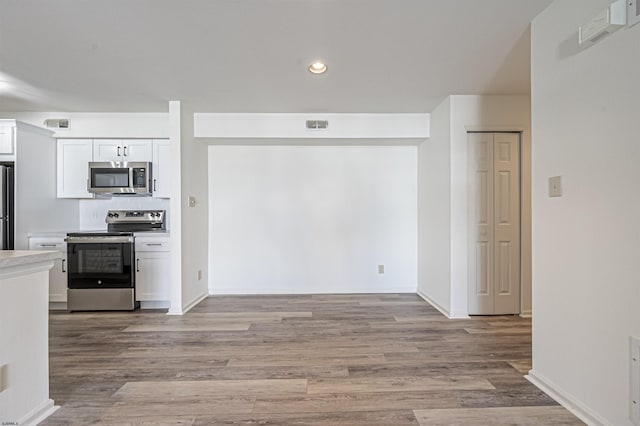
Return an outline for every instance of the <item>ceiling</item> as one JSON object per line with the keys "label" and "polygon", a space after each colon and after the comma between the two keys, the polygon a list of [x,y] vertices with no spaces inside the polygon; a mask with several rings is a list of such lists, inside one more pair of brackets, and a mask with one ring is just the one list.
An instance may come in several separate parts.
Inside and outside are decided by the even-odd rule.
{"label": "ceiling", "polygon": [[[449,94],[529,94],[530,79],[529,44],[529,22],[553,0],[101,0],[0,0],[0,111],[154,112],[167,110],[168,100],[181,100],[204,112],[429,112]],[[330,67],[325,75],[313,76],[306,68],[315,59],[323,59]]]}

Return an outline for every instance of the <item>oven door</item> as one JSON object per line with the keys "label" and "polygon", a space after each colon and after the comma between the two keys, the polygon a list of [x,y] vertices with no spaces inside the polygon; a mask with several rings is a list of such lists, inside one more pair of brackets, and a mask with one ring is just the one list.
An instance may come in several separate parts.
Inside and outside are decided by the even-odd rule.
{"label": "oven door", "polygon": [[135,276],[133,268],[134,260],[134,248],[133,237],[125,236],[121,237],[67,237],[68,270],[68,289],[119,288],[134,288],[135,282]]}

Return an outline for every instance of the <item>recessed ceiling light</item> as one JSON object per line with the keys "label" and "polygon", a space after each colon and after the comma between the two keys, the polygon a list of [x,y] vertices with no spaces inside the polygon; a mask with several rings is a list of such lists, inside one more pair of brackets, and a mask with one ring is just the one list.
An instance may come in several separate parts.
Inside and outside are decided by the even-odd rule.
{"label": "recessed ceiling light", "polygon": [[311,73],[316,74],[321,74],[327,71],[327,65],[321,62],[313,62],[315,63],[310,64],[308,68]]}

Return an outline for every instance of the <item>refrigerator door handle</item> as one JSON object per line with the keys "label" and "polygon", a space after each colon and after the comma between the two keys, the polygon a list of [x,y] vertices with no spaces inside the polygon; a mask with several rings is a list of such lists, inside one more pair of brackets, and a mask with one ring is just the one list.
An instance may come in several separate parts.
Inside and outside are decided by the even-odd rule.
{"label": "refrigerator door handle", "polygon": [[9,249],[8,244],[8,213],[9,192],[7,174],[7,166],[0,166],[0,191],[2,195],[0,198],[0,249],[4,250]]}

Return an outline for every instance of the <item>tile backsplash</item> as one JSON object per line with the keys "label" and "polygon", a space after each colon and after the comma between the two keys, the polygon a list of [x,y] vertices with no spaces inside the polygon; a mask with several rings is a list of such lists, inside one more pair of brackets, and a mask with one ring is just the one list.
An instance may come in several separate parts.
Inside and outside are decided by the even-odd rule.
{"label": "tile backsplash", "polygon": [[169,229],[169,210],[170,200],[166,199],[147,197],[115,197],[107,199],[80,200],[79,204],[80,230],[104,230],[107,226],[105,222],[105,218],[108,210],[151,210],[156,209],[167,210],[166,219],[167,229]]}

